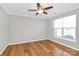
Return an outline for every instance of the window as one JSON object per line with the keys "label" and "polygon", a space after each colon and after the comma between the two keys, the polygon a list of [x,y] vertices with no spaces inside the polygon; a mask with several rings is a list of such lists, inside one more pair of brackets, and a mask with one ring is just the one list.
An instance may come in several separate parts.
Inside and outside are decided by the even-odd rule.
{"label": "window", "polygon": [[53,22],[54,32],[54,37],[59,38],[63,38],[67,40],[71,40],[72,41],[76,39],[76,15],[73,15],[65,17],[59,19],[55,19]]}

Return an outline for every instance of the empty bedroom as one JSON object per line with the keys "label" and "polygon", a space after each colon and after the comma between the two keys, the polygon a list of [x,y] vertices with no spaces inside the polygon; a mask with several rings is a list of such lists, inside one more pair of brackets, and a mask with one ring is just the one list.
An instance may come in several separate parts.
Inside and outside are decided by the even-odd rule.
{"label": "empty bedroom", "polygon": [[0,3],[0,56],[79,56],[79,3]]}

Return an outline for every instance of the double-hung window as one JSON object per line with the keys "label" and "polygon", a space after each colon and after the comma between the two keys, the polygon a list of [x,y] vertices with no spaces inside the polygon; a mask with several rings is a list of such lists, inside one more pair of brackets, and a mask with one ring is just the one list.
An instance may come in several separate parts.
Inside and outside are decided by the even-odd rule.
{"label": "double-hung window", "polygon": [[70,15],[72,16],[67,16],[59,19],[55,19],[53,22],[53,29],[54,29],[53,33],[55,38],[65,38],[63,39],[74,41],[76,38],[76,15]]}

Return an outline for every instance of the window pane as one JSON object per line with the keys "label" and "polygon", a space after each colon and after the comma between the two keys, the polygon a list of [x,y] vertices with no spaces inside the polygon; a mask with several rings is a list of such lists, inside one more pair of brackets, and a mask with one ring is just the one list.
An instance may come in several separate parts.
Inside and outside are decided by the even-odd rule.
{"label": "window pane", "polygon": [[62,37],[62,29],[54,29],[54,37]]}
{"label": "window pane", "polygon": [[74,40],[75,38],[76,33],[76,29],[75,28],[73,29],[65,29],[63,30],[64,34],[63,36],[66,38]]}
{"label": "window pane", "polygon": [[57,19],[55,20],[54,20],[53,24],[54,22],[54,28],[62,28],[62,19]]}
{"label": "window pane", "polygon": [[63,20],[63,27],[76,27],[76,15],[71,15],[73,16],[64,17]]}

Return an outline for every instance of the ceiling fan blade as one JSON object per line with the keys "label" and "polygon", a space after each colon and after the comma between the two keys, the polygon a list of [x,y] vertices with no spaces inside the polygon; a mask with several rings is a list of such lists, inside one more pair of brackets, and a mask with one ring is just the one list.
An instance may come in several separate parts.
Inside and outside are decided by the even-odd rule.
{"label": "ceiling fan blade", "polygon": [[40,14],[38,13],[37,11],[36,15]]}
{"label": "ceiling fan blade", "polygon": [[27,10],[30,11],[38,11],[36,10]]}
{"label": "ceiling fan blade", "polygon": [[49,14],[48,13],[44,11],[43,13],[45,14]]}
{"label": "ceiling fan blade", "polygon": [[37,5],[38,11],[40,7],[40,3],[37,3]]}
{"label": "ceiling fan blade", "polygon": [[53,8],[53,6],[50,6],[45,8],[43,9],[46,10]]}

